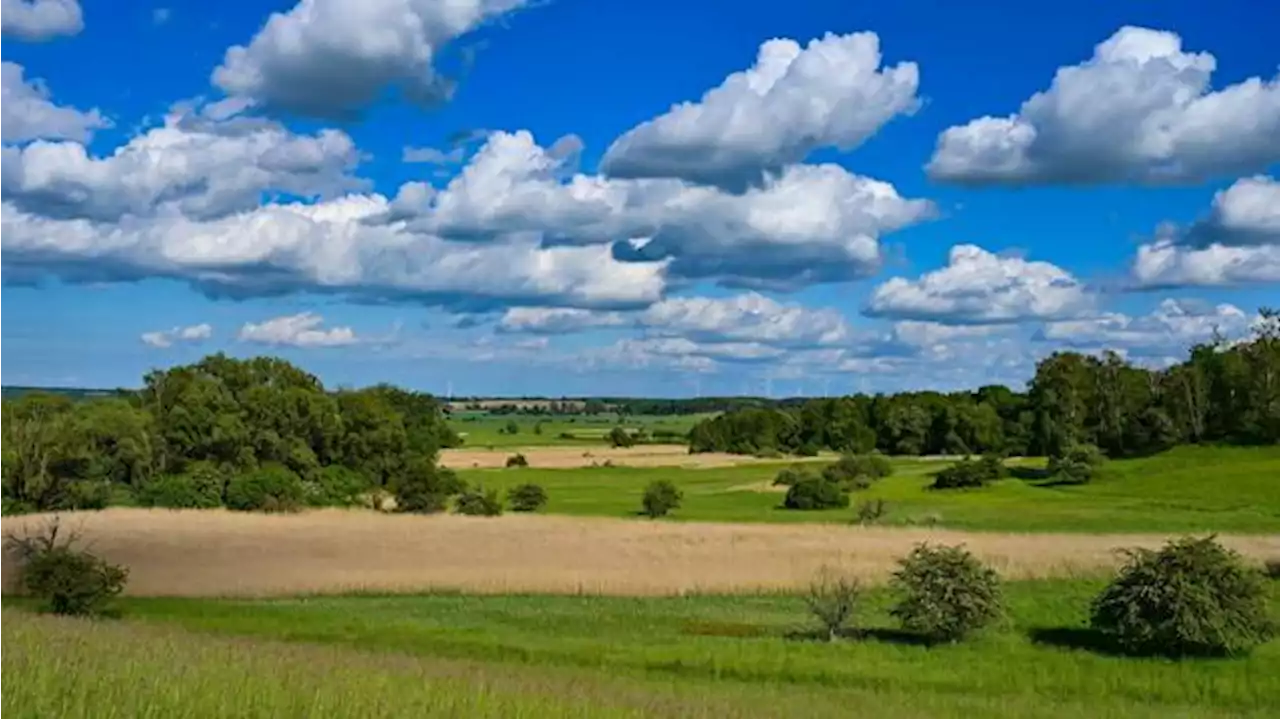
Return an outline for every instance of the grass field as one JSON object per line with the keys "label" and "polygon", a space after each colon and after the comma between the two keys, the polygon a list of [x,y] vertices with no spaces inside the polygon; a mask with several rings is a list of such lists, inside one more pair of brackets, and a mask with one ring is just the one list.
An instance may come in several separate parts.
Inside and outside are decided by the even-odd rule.
{"label": "grass field", "polygon": [[791,595],[699,596],[648,599],[558,596],[362,596],[253,601],[158,599],[127,599],[124,623],[91,626],[28,615],[9,601],[4,622],[4,708],[22,716],[786,716],[1219,717],[1266,716],[1280,704],[1280,643],[1272,642],[1242,660],[1174,661],[1113,656],[1085,626],[1088,602],[1102,583],[1082,579],[1012,583],[1006,588],[1010,611],[997,627],[961,645],[921,646],[891,629],[885,592],[874,592],[854,623],[862,633],[833,645],[812,641],[802,602]]}
{"label": "grass field", "polygon": [[[1280,532],[1280,447],[1240,448],[1183,447],[1154,457],[1109,462],[1095,481],[1083,486],[1056,486],[1039,479],[1008,478],[978,490],[940,492],[926,489],[944,462],[895,458],[895,474],[853,497],[854,501],[885,499],[890,508],[884,523],[891,525],[934,525],[983,531],[1170,532],[1214,531],[1229,532]],[[670,479],[682,488],[686,498],[674,517],[683,520],[752,522],[848,522],[854,515],[852,509],[802,512],[781,509],[782,494],[769,487],[781,464],[761,464],[703,469],[660,467],[622,467],[575,469],[539,469],[537,454],[529,454],[530,468],[505,470],[464,470],[459,473],[470,482],[501,490],[526,481],[543,485],[549,493],[548,513],[624,517],[635,516],[645,485],[656,479]],[[1030,460],[1022,464],[1033,467],[1044,465]]]}
{"label": "grass field", "polygon": [[[543,417],[532,415],[496,415],[483,412],[457,412],[449,419],[449,425],[462,437],[466,448],[550,446],[607,446],[606,436],[615,427],[620,425],[631,431],[644,429],[651,433],[664,431],[685,434],[698,422],[711,415],[701,414],[655,416],[629,415],[621,423],[615,414],[581,415],[555,415]],[[519,430],[515,435],[502,432],[509,422],[515,422]]]}

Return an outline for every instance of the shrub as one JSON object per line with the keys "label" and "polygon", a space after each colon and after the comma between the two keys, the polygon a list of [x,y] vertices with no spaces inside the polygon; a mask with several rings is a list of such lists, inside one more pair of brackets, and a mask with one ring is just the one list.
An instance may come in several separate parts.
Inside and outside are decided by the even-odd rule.
{"label": "shrub", "polygon": [[223,502],[223,478],[210,468],[210,471],[191,471],[181,474],[159,476],[143,483],[135,493],[135,498],[140,506],[180,509],[203,509],[219,507]]}
{"label": "shrub", "polygon": [[503,506],[497,490],[485,490],[482,486],[465,490],[457,497],[455,509],[457,513],[470,516],[498,516],[502,514]]}
{"label": "shrub", "polygon": [[861,585],[856,578],[841,575],[827,567],[823,567],[810,584],[804,599],[809,611],[818,621],[825,631],[828,642],[836,639],[852,615],[861,592]]}
{"label": "shrub", "polygon": [[1077,444],[1069,447],[1060,455],[1052,456],[1048,464],[1048,473],[1059,482],[1082,484],[1091,481],[1106,459],[1098,448],[1091,444]]}
{"label": "shrub", "polygon": [[243,511],[283,512],[296,510],[302,506],[305,495],[305,489],[299,476],[288,468],[278,464],[268,464],[259,468],[232,477],[226,487],[226,505],[229,509]]}
{"label": "shrub", "polygon": [[303,482],[304,490],[304,499],[307,505],[318,507],[327,506],[350,507],[364,504],[366,494],[370,488],[370,482],[361,474],[347,467],[339,465],[329,465],[313,473],[310,479]]}
{"label": "shrub", "polygon": [[1280,580],[1280,558],[1270,558],[1264,562],[1263,571],[1268,578],[1275,580]]}
{"label": "shrub", "polygon": [[1114,637],[1123,648],[1135,652],[1180,655],[1241,653],[1269,639],[1274,632],[1267,610],[1267,593],[1262,573],[1245,565],[1237,553],[1223,547],[1212,536],[1202,539],[1186,538],[1168,543],[1160,550],[1135,549],[1127,551],[1128,561],[1110,585],[1093,601],[1091,626]]}
{"label": "shrub", "polygon": [[813,474],[803,467],[792,465],[779,471],[772,484],[775,486],[785,486],[790,487],[802,481],[816,478]]}
{"label": "shrub", "polygon": [[406,471],[393,488],[397,510],[402,512],[423,513],[432,513],[444,511],[447,507],[450,498],[466,490],[465,483],[450,469],[437,466],[423,457],[411,463]]}
{"label": "shrub", "polygon": [[860,524],[872,524],[877,522],[883,518],[888,512],[888,506],[884,499],[876,499],[872,500],[867,500],[858,504],[856,508],[856,521]]}
{"label": "shrub", "polygon": [[535,512],[542,508],[548,501],[547,491],[539,485],[531,483],[525,483],[512,488],[508,493],[508,498],[512,511],[521,512]]}
{"label": "shrub", "polygon": [[816,510],[849,507],[849,496],[839,484],[824,478],[812,477],[800,481],[789,488],[784,501],[784,508],[798,510]]}
{"label": "shrub", "polygon": [[899,599],[890,614],[898,619],[904,629],[934,641],[955,641],[988,624],[1001,614],[1002,597],[998,575],[961,546],[937,547],[921,544],[900,561],[900,569],[893,575],[892,584]]}
{"label": "shrub", "polygon": [[663,517],[673,510],[679,508],[683,497],[682,493],[670,480],[655,480],[646,487],[642,500],[642,513],[652,518]]}
{"label": "shrub", "polygon": [[617,448],[628,448],[634,446],[636,440],[627,430],[620,426],[615,426],[609,433],[607,437],[611,446]]}
{"label": "shrub", "polygon": [[573,433],[567,432],[562,432],[557,436],[561,439],[566,440],[573,440],[577,437]]}
{"label": "shrub", "polygon": [[74,534],[60,536],[60,524],[56,517],[37,535],[7,534],[5,538],[6,549],[13,555],[19,566],[19,584],[27,593],[43,602],[46,610],[57,614],[89,616],[104,614],[110,609],[110,601],[122,592],[127,580],[127,568],[111,564],[91,553],[74,547],[78,539]]}
{"label": "shrub", "polygon": [[506,468],[519,468],[528,467],[529,465],[527,458],[521,453],[517,453],[508,457],[505,464]]}
{"label": "shrub", "polygon": [[823,469],[822,476],[828,480],[839,484],[848,490],[867,489],[874,481],[892,474],[892,467],[887,457],[879,454],[863,454],[859,455],[846,455]]}
{"label": "shrub", "polygon": [[795,451],[795,455],[803,457],[813,457],[819,455],[820,447],[815,443],[811,441],[801,444]]}
{"label": "shrub", "polygon": [[519,433],[520,429],[519,425],[513,420],[508,420],[504,428],[505,434],[510,435],[515,435]]}
{"label": "shrub", "polygon": [[1007,473],[1001,460],[998,456],[990,455],[976,461],[966,458],[937,473],[932,485],[932,489],[954,489],[983,487],[990,481],[1002,478]]}

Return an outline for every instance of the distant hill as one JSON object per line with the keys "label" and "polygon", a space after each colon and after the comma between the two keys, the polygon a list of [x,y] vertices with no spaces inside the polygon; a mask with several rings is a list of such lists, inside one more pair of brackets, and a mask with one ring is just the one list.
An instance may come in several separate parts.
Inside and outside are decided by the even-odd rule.
{"label": "distant hill", "polygon": [[75,388],[61,387],[2,386],[0,390],[0,398],[7,399],[14,399],[30,393],[38,392],[65,396],[75,400],[117,396],[132,391],[125,389]]}

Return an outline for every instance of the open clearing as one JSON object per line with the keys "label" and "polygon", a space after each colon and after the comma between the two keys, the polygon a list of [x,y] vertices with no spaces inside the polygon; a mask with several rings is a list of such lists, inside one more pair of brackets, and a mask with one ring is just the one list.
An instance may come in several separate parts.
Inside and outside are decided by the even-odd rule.
{"label": "open clearing", "polygon": [[[440,464],[455,469],[482,468],[503,468],[509,457],[518,452],[524,454],[531,466],[552,469],[599,467],[607,461],[616,466],[645,467],[700,468],[761,464],[777,464],[779,460],[724,453],[708,453],[690,454],[686,446],[650,444],[626,448],[616,448],[600,445],[581,447],[512,446],[499,449],[475,448],[456,448],[441,450]],[[821,459],[831,460],[835,456],[829,454]],[[820,458],[804,458],[812,461]]]}
{"label": "open clearing", "polygon": [[[807,582],[821,565],[835,565],[873,580],[883,579],[899,558],[920,541],[964,543],[1008,577],[1037,577],[1092,573],[1116,563],[1115,549],[1134,545],[1154,546],[1166,538],[1159,535],[1114,535],[969,533],[937,529],[864,528],[851,526],[705,523],[510,515],[496,518],[385,515],[363,510],[324,510],[293,515],[268,515],[209,510],[110,509],[64,515],[65,526],[79,530],[93,551],[130,568],[129,592],[138,595],[214,596],[452,589],[491,593],[514,592],[590,593],[639,595],[791,589]],[[1280,555],[1280,536],[1227,536],[1223,541],[1254,559]],[[44,522],[47,514],[6,519],[5,529],[13,531]],[[4,562],[4,584],[10,587],[12,562]]]}

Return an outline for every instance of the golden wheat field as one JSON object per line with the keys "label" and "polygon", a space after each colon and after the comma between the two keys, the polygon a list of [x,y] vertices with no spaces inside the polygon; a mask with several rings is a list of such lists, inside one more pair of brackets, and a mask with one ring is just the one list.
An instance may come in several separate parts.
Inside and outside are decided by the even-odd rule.
{"label": "golden wheat field", "polygon": [[[1118,547],[1155,546],[1168,538],[1160,535],[1115,535],[972,533],[938,529],[873,528],[836,525],[780,525],[677,522],[514,515],[491,518],[389,515],[363,510],[319,510],[290,515],[241,514],[220,510],[149,510],[120,508],[62,515],[63,527],[77,531],[92,550],[130,568],[129,593],[139,595],[197,596],[261,596],[312,593],[454,589],[486,593],[533,592],[644,595],[786,589],[804,585],[822,565],[836,566],[874,581],[885,579],[897,560],[920,541],[963,543],[1007,577],[1043,577],[1085,573],[1116,565]],[[1223,542],[1252,558],[1280,555],[1280,536],[1223,536]],[[49,514],[5,519],[5,532],[21,532],[48,522]],[[4,588],[11,588],[13,562],[4,562]]]}
{"label": "golden wheat field", "polygon": [[[524,455],[532,466],[558,469],[596,466],[608,462],[616,466],[705,468],[761,463],[778,463],[777,458],[770,459],[724,453],[706,453],[690,454],[685,445],[641,445],[631,448],[556,446],[485,448],[455,448],[441,450],[439,463],[453,469],[482,468],[502,468],[509,457],[518,452]],[[793,458],[791,462],[830,458]]]}

